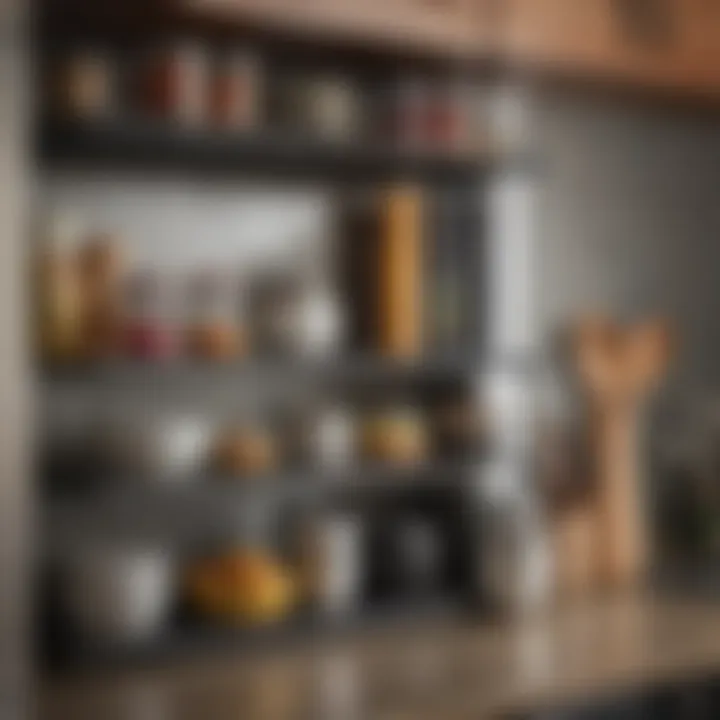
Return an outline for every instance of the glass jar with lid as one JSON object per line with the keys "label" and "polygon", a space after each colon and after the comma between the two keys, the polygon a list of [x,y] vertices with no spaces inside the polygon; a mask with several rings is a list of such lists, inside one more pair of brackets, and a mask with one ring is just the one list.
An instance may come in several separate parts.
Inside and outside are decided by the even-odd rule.
{"label": "glass jar with lid", "polygon": [[164,360],[178,356],[179,342],[175,296],[175,284],[173,279],[155,270],[148,269],[130,273],[125,283],[124,302],[125,350],[131,357],[147,360]]}
{"label": "glass jar with lid", "polygon": [[241,353],[244,346],[244,339],[238,319],[238,304],[237,300],[239,284],[236,278],[214,271],[202,271],[192,276],[188,282],[186,345],[188,354],[198,359],[212,361],[225,361],[235,358]]}

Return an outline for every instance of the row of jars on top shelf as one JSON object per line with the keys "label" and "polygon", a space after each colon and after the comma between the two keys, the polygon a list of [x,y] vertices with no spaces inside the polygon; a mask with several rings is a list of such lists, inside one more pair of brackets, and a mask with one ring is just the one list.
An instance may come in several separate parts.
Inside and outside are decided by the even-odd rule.
{"label": "row of jars on top shelf", "polygon": [[237,47],[215,50],[194,39],[183,39],[127,55],[98,47],[79,47],[53,57],[47,74],[46,97],[50,114],[76,120],[112,120],[128,114],[193,127],[214,130],[253,132],[270,127],[331,141],[364,141],[442,151],[472,151],[488,147],[488,100],[484,85],[467,78],[429,78],[423,75],[395,75],[372,81],[343,71],[303,69],[297,66],[274,68],[252,49]]}
{"label": "row of jars on top shelf", "polygon": [[36,283],[40,349],[43,359],[50,364],[80,363],[122,358],[156,361],[182,357],[219,362],[242,358],[251,353],[320,359],[334,355],[343,345],[345,323],[343,302],[337,290],[316,265],[304,272],[305,266],[295,267],[295,273],[274,267],[241,277],[225,269],[206,268],[185,273],[129,267],[120,240],[109,234],[97,233],[81,239],[61,220],[50,225],[38,255]]}

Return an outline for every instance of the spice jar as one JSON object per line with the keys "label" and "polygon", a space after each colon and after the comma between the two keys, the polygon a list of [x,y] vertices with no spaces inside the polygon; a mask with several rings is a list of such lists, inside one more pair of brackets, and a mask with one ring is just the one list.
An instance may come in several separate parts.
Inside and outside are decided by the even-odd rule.
{"label": "spice jar", "polygon": [[304,356],[318,358],[338,353],[345,334],[345,319],[341,310],[340,299],[334,287],[322,277],[316,277],[314,281],[307,283],[300,294],[299,302],[295,307],[294,331],[296,339],[294,344],[298,353]]}
{"label": "spice jar", "polygon": [[427,426],[420,410],[409,405],[383,409],[370,414],[365,420],[362,432],[362,444],[364,457],[371,461],[403,466],[421,463],[427,458],[429,446]]}
{"label": "spice jar", "polygon": [[36,306],[40,352],[46,360],[53,362],[77,361],[83,353],[83,319],[84,307],[76,244],[79,236],[75,223],[67,218],[56,217],[51,219],[41,233],[35,266],[35,278]]}
{"label": "spice jar", "polygon": [[119,412],[115,410],[95,423],[93,438],[96,456],[103,467],[111,473],[125,473],[132,482],[156,484],[180,484],[194,482],[198,472],[204,469],[213,434],[212,424],[206,417],[189,413],[146,410],[139,414],[130,409]]}
{"label": "spice jar", "polygon": [[261,103],[261,71],[258,59],[249,53],[236,53],[224,57],[215,68],[212,76],[210,98],[210,111],[212,122],[216,125],[227,129],[244,130],[255,128],[260,123]]}
{"label": "spice jar", "polygon": [[279,460],[279,451],[278,444],[274,435],[268,427],[259,422],[244,422],[222,431],[216,441],[213,454],[215,467],[218,472],[231,477],[244,477],[262,475],[270,472],[277,467]]}
{"label": "spice jar", "polygon": [[132,357],[149,360],[163,360],[176,356],[179,347],[175,313],[173,306],[173,289],[171,283],[155,271],[143,271],[132,274],[126,282],[124,303],[125,321],[124,344],[126,350]]}
{"label": "spice jar", "polygon": [[441,150],[451,152],[457,152],[467,148],[469,141],[469,109],[468,94],[466,89],[460,82],[452,82],[438,85],[431,91],[427,119],[427,144],[435,150]]}
{"label": "spice jar", "polygon": [[357,444],[357,425],[355,417],[351,410],[339,404],[323,403],[319,406],[298,408],[286,421],[283,434],[287,457],[290,461],[305,467],[312,466],[330,470],[347,469],[355,461]]}
{"label": "spice jar", "polygon": [[81,250],[79,259],[81,278],[85,308],[83,328],[85,351],[91,359],[107,358],[119,351],[121,328],[122,304],[122,279],[124,271],[124,261],[118,240],[109,233],[98,233],[93,235]]}
{"label": "spice jar", "polygon": [[208,87],[208,61],[206,51],[201,45],[191,42],[178,42],[148,52],[141,61],[138,72],[138,86],[139,102],[142,110],[151,116],[187,124],[196,125],[202,123],[206,118]]}
{"label": "spice jar", "polygon": [[317,413],[312,424],[310,440],[312,454],[316,464],[327,468],[346,469],[352,464],[356,453],[356,435],[355,420],[352,414],[347,409],[338,406],[324,408]]}
{"label": "spice jar", "polygon": [[358,91],[354,84],[347,78],[339,76],[310,76],[295,78],[293,83],[288,88],[289,101],[286,108],[286,114],[304,131],[328,141],[347,141],[357,136],[360,130],[361,109]]}
{"label": "spice jar", "polygon": [[385,98],[381,102],[381,111],[380,134],[384,138],[406,150],[416,150],[423,149],[427,143],[427,129],[430,98],[427,84],[418,78],[404,78],[385,86],[384,91]]}
{"label": "spice jar", "polygon": [[49,90],[51,110],[56,114],[69,119],[96,119],[108,116],[116,107],[117,79],[114,61],[108,54],[95,50],[81,50],[61,58],[51,73],[51,82]]}
{"label": "spice jar", "polygon": [[306,521],[300,531],[298,540],[300,545],[299,572],[308,599],[323,613],[333,615],[354,611],[360,601],[366,574],[364,553],[365,533],[361,519],[354,515],[327,512],[311,521]]}
{"label": "spice jar", "polygon": [[250,289],[249,304],[249,314],[252,324],[252,346],[260,352],[271,355],[291,355],[295,346],[296,333],[295,322],[296,309],[300,296],[300,290],[298,281],[288,273],[273,271],[268,273],[263,273],[256,277]]}
{"label": "spice jar", "polygon": [[240,352],[243,342],[240,331],[236,323],[236,302],[235,283],[220,273],[204,272],[195,276],[191,281],[189,290],[190,314],[189,324],[186,334],[186,346],[189,354],[202,360],[220,361],[232,359]]}
{"label": "spice jar", "polygon": [[456,457],[479,456],[485,447],[487,431],[485,414],[483,409],[479,407],[469,398],[454,397],[445,399],[434,407],[432,416],[435,450],[439,455],[447,457]]}

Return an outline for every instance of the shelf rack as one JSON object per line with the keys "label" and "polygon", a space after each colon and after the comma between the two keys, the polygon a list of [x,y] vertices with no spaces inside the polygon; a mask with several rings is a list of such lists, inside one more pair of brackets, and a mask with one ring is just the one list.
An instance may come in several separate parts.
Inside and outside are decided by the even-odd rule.
{"label": "shelf rack", "polygon": [[[464,154],[416,152],[410,149],[363,143],[335,143],[273,131],[256,134],[221,133],[157,123],[133,117],[123,117],[111,122],[71,122],[39,118],[36,136],[37,159],[41,170],[70,169],[106,169],[181,174],[246,176],[287,180],[330,180],[339,183],[417,179],[434,187],[475,188],[489,174],[501,171],[520,162],[486,146]],[[106,488],[80,498],[63,498],[47,492],[41,517],[49,545],[61,545],[68,532],[81,538],[91,524],[108,527],[137,524],[143,532],[153,527],[160,515],[173,515],[179,525],[168,532],[182,544],[210,522],[253,499],[281,499],[293,495],[360,494],[446,486],[458,488],[481,461],[465,459],[405,470],[359,468],[349,473],[298,472],[242,484],[227,484],[217,477],[181,487],[168,487],[114,479],[112,492]],[[479,368],[478,357],[428,357],[409,364],[355,354],[329,363],[256,361],[209,366],[183,361],[155,365],[124,361],[77,368],[41,368],[42,389],[49,393],[58,388],[92,393],[103,387],[181,387],[233,382],[272,382],[273,378],[290,376],[355,385],[367,382],[422,381],[469,379]],[[71,640],[72,652],[58,655],[56,669],[111,668],[189,656],[196,651],[261,649],[308,638],[388,626],[407,621],[458,617],[466,607],[465,599],[443,597],[420,601],[407,600],[358,608],[356,613],[333,621],[303,614],[273,629],[235,630],[206,623],[176,622],[159,637],[135,647],[103,647]]]}

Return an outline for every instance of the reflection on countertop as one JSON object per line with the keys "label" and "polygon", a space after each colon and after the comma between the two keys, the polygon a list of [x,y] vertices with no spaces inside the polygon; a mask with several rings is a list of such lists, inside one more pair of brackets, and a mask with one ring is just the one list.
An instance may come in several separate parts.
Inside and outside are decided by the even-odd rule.
{"label": "reflection on countertop", "polygon": [[40,685],[40,717],[44,720],[197,720],[373,719],[451,720],[468,718],[497,717],[550,704],[570,702],[623,687],[693,676],[720,668],[720,606],[704,601],[640,595],[609,598],[557,609],[548,615],[513,623],[433,625],[306,645],[275,653],[191,662],[178,666],[50,680]]}

